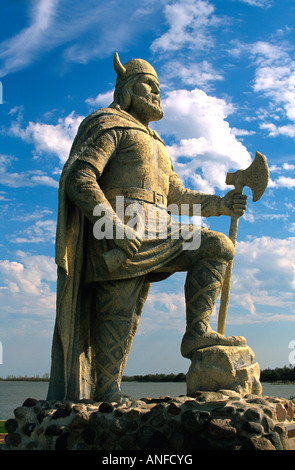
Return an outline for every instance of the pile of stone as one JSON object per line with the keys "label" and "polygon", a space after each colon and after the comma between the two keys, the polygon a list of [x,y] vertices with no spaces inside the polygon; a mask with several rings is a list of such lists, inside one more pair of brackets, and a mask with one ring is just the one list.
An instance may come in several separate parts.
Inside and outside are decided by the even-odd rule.
{"label": "pile of stone", "polygon": [[293,402],[286,399],[253,395],[242,396],[232,391],[225,391],[217,392],[197,392],[194,397],[183,396],[179,397],[144,398],[133,402],[129,401],[122,405],[114,403],[99,403],[84,401],[77,403],[40,401],[30,398],[25,401],[23,405],[14,410],[15,418],[6,422],[7,435],[4,449],[9,450],[31,449],[36,450],[90,450],[94,449],[107,451],[124,450],[169,451],[185,451],[201,449],[216,450],[288,450],[287,425],[295,423],[295,407]]}

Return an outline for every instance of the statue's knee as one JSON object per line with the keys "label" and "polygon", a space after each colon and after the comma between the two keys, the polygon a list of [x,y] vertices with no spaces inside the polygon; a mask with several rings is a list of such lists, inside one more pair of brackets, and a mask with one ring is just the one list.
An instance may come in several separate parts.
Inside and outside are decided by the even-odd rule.
{"label": "statue's knee", "polygon": [[212,231],[208,240],[207,250],[207,256],[211,257],[215,257],[221,259],[223,259],[228,262],[233,259],[235,253],[235,249],[234,245],[230,239],[225,235],[221,233]]}
{"label": "statue's knee", "polygon": [[223,254],[224,259],[228,260],[226,261],[231,261],[234,257],[235,252],[235,248],[233,243],[226,235],[222,234],[219,235],[221,235],[220,239],[221,251]]}

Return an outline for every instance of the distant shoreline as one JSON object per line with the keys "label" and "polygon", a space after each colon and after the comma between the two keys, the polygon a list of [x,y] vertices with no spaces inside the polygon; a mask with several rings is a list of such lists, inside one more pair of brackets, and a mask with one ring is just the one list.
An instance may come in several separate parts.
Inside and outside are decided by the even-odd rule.
{"label": "distant shoreline", "polygon": [[[260,370],[260,380],[262,383],[283,384],[295,384],[295,367],[290,365],[279,368],[271,369],[269,368]],[[182,372],[176,374],[172,373],[169,374],[159,373],[140,375],[131,375],[129,376],[123,375],[122,382],[168,382],[181,383],[186,382],[186,374]],[[12,381],[49,382],[50,378],[49,372],[40,377],[37,373],[34,377],[9,375],[5,378],[0,377],[0,381]]]}
{"label": "distant shoreline", "polygon": [[[186,381],[185,374],[171,374],[167,375],[163,374],[149,374],[141,376],[138,375],[134,376],[123,376],[122,382],[128,382],[151,383],[164,383],[166,382],[183,383]],[[49,377],[9,377],[7,378],[0,378],[0,382],[49,382]],[[261,383],[269,383],[275,385],[295,385],[295,381],[291,380],[268,380],[261,377]]]}
{"label": "distant shoreline", "polygon": [[[175,374],[171,373],[172,374],[149,374],[143,375],[123,376],[122,382],[132,382],[130,381],[143,382],[186,382],[186,374],[182,373]],[[8,376],[5,378],[0,377],[0,381],[22,381],[49,382],[50,378],[49,379],[49,374],[44,374],[44,377],[35,376],[31,377],[25,376]]]}
{"label": "distant shoreline", "polygon": [[37,382],[49,382],[49,378],[45,378],[27,377],[18,377],[14,378],[4,378],[6,379],[0,378],[0,382],[15,382],[20,381]]}

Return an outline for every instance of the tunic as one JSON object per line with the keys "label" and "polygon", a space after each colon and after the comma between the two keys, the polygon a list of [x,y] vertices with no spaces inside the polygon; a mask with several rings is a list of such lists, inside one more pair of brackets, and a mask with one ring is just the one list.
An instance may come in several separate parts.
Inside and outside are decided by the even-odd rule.
{"label": "tunic", "polygon": [[[73,167],[68,180],[67,191],[70,198],[89,218],[93,222],[92,213],[96,202],[100,207],[97,212],[103,214],[104,204],[110,203],[114,211],[121,221],[127,225],[134,224],[137,216],[141,217],[138,229],[143,241],[138,253],[113,272],[109,272],[101,256],[111,248],[107,240],[114,238],[113,223],[106,229],[103,218],[95,223],[95,229],[100,229],[99,239],[95,237],[95,230],[89,230],[85,268],[85,282],[89,282],[124,279],[143,275],[160,268],[179,254],[184,249],[188,249],[190,241],[194,249],[198,248],[200,243],[200,228],[187,225],[171,218],[170,212],[179,215],[198,215],[197,210],[201,206],[203,216],[217,215],[219,197],[203,194],[185,189],[173,168],[166,146],[156,133],[142,125],[128,114],[121,111],[129,125],[123,128],[112,125],[111,129],[107,129],[77,158],[81,166]],[[88,163],[87,174],[81,162]]]}

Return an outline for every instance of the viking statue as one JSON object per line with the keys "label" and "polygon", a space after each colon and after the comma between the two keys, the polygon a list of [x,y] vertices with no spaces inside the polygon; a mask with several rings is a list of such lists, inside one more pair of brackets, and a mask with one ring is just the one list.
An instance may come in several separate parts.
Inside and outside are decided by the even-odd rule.
{"label": "viking statue", "polygon": [[[213,345],[237,346],[246,344],[243,337],[227,337],[212,330],[209,324],[210,316],[221,287],[227,265],[234,257],[234,245],[225,235],[204,228],[187,226],[173,220],[171,207],[176,211],[184,205],[189,208],[189,214],[193,216],[193,207],[200,204],[202,217],[237,214],[241,216],[246,208],[246,196],[234,194],[232,190],[223,197],[205,194],[185,188],[174,170],[167,149],[158,134],[149,127],[150,122],[159,120],[163,117],[158,76],[153,67],[144,60],[134,59],[122,65],[116,53],[114,63],[117,79],[113,102],[108,108],[100,109],[84,119],[79,128],[60,179],[56,251],[56,261],[58,268],[56,324],[53,337],[51,374],[48,399],[71,400],[90,398],[99,401],[112,401],[121,402],[124,398],[120,389],[121,378],[147,295],[152,283],[161,281],[176,272],[187,272],[185,285],[186,329],[181,346],[181,354],[188,359],[198,349]],[[109,269],[104,256],[113,250],[120,250],[126,259],[114,269]],[[156,230],[148,230],[149,221],[159,219],[159,213],[166,226],[165,238]],[[112,236],[95,235],[95,226],[102,217],[106,226],[113,227]],[[128,223],[134,215],[125,210],[134,204],[141,209],[136,228]],[[185,248],[189,240],[194,240],[196,231],[201,234],[201,243]],[[124,202],[124,211],[118,211],[116,204],[120,197]]]}

